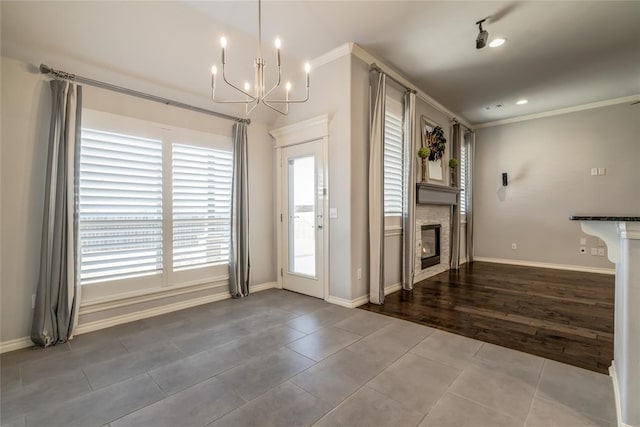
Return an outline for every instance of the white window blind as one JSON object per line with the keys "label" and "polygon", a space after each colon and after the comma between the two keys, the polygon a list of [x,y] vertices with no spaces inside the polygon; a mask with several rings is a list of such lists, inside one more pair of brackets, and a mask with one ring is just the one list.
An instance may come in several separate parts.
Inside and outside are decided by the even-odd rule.
{"label": "white window blind", "polygon": [[403,192],[403,122],[402,105],[397,101],[388,97],[385,110],[384,145],[384,212],[385,216],[402,216]]}
{"label": "white window blind", "polygon": [[79,180],[79,235],[80,257],[80,283],[85,284],[145,275],[162,273],[162,142],[157,140],[87,129],[82,129]]}
{"label": "white window blind", "polygon": [[467,148],[464,142],[461,146],[459,167],[460,179],[460,213],[465,215],[466,211],[466,191],[465,191],[467,171]]}
{"label": "white window blind", "polygon": [[174,143],[172,147],[173,174],[172,172],[173,191],[173,270],[181,270],[228,263],[230,234],[230,215],[232,168],[232,152]]}

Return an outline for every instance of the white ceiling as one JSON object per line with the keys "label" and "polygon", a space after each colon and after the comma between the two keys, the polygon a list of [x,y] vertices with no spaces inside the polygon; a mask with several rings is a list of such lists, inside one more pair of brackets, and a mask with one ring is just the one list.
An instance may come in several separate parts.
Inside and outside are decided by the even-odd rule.
{"label": "white ceiling", "polygon": [[[304,60],[316,57],[346,42],[356,42],[413,81],[421,89],[471,123],[480,123],[632,95],[640,94],[640,2],[587,2],[383,1],[266,1],[263,5],[263,43],[266,60],[271,60],[272,42],[277,34],[283,41],[283,61],[291,76],[298,72]],[[239,114],[243,111],[208,101],[209,67],[219,61],[219,37],[224,34],[229,40],[229,69],[240,80],[251,80],[252,60],[256,55],[257,1],[109,2],[1,2],[2,54],[36,64],[44,62],[51,66],[147,91],[204,107]],[[496,36],[506,37],[508,42],[500,48],[475,50],[476,21],[486,17],[490,39]],[[263,112],[255,118],[271,121],[274,116]],[[528,98],[529,104],[522,106],[514,105],[519,98]],[[505,104],[502,108],[483,109],[486,105]]]}

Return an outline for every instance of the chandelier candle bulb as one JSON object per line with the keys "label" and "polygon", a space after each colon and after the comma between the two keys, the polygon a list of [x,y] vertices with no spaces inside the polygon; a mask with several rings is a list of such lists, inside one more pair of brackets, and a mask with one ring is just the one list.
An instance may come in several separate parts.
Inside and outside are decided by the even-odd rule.
{"label": "chandelier candle bulb", "polygon": [[310,83],[310,77],[309,79],[310,74],[310,70],[311,68],[309,63],[307,62],[304,67],[306,74],[306,86],[308,90]]}
{"label": "chandelier candle bulb", "polygon": [[226,37],[222,37],[221,39],[222,53],[222,63],[223,65],[226,64],[226,51],[227,41]]}
{"label": "chandelier candle bulb", "polygon": [[217,72],[217,68],[215,65],[211,67],[211,86],[212,90],[215,90],[215,81]]}
{"label": "chandelier candle bulb", "polygon": [[281,44],[281,40],[278,38],[276,38],[275,41],[276,52],[277,60],[277,66],[280,67],[281,65],[280,52]]}

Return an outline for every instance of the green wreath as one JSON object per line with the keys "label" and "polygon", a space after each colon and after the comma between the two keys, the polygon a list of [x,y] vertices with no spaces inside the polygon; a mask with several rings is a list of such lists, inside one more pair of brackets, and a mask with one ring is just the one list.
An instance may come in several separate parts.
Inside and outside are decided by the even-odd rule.
{"label": "green wreath", "polygon": [[439,126],[435,126],[431,132],[425,131],[425,137],[426,147],[430,149],[429,161],[435,161],[441,159],[445,152],[446,140],[443,129]]}

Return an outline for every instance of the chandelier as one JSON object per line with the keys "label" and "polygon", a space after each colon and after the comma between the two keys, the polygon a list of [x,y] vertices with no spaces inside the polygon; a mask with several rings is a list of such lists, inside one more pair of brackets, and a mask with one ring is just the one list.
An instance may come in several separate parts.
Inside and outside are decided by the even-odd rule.
{"label": "chandelier", "polygon": [[[285,99],[271,99],[267,98],[281,85],[281,42],[278,37],[275,40],[277,75],[277,80],[273,87],[266,91],[265,71],[266,63],[262,56],[261,11],[261,0],[258,0],[258,56],[254,62],[254,85],[252,91],[249,82],[245,82],[242,89],[228,80],[225,71],[227,48],[227,39],[223,36],[220,41],[222,49],[221,64],[222,62],[222,78],[224,82],[244,96],[243,99],[239,99],[221,100],[216,98],[216,78],[218,71],[216,65],[212,66],[211,71],[211,92],[212,100],[218,103],[245,104],[245,114],[248,115],[261,103],[275,111],[284,115],[288,114],[290,104],[306,102],[309,98],[309,81],[310,65],[307,61],[304,66],[306,77],[306,95],[304,99],[295,100],[290,98],[290,94],[292,87],[290,81],[285,84]],[[283,108],[277,108],[276,106],[283,106]]]}

